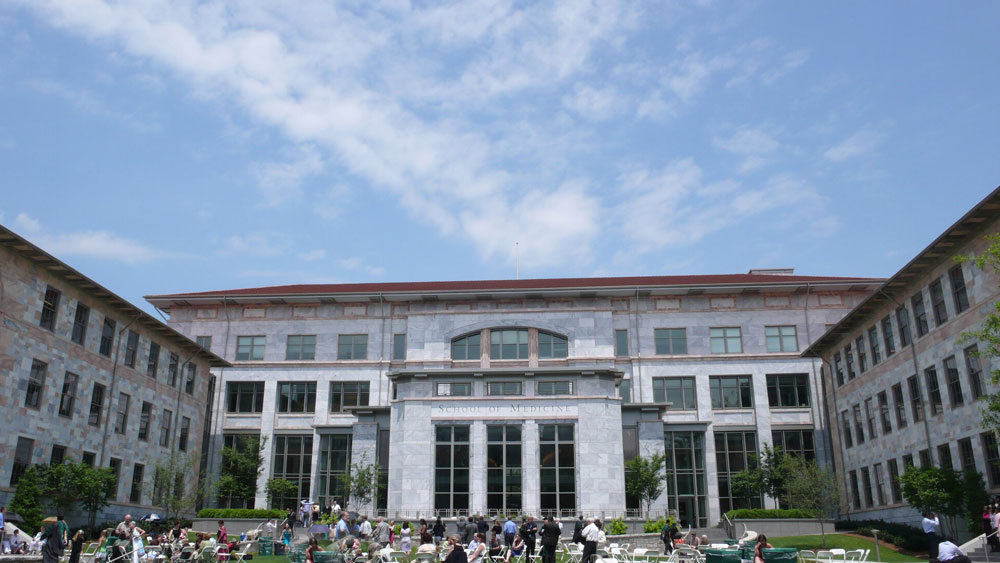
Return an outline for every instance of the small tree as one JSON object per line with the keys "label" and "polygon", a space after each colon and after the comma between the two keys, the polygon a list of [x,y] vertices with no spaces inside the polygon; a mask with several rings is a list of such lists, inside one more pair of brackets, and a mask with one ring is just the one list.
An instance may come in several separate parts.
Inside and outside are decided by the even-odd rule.
{"label": "small tree", "polygon": [[899,478],[902,494],[907,503],[921,512],[933,512],[944,516],[949,523],[949,530],[956,531],[955,518],[963,515],[965,511],[963,478],[961,474],[949,468],[909,466]]}
{"label": "small tree", "polygon": [[106,467],[93,467],[85,466],[84,470],[80,472],[77,491],[80,503],[88,513],[88,521],[90,526],[94,526],[96,522],[96,514],[108,505],[115,482],[115,476],[112,470]]}
{"label": "small tree", "polygon": [[737,494],[747,496],[755,496],[766,495],[776,499],[785,499],[785,483],[792,469],[791,463],[792,457],[786,454],[779,448],[765,447],[761,455],[751,456],[750,465],[747,469],[738,473],[732,477],[732,488]]}
{"label": "small tree", "polygon": [[662,454],[655,454],[648,458],[638,456],[625,463],[625,488],[628,495],[638,499],[645,510],[645,515],[649,515],[652,503],[662,494],[665,486],[665,476],[663,472],[666,456]]}
{"label": "small tree", "polygon": [[62,463],[37,466],[39,481],[42,488],[42,495],[47,498],[52,508],[59,514],[68,514],[79,499],[79,486],[82,474],[88,467],[82,464],[73,463],[70,459]]}
{"label": "small tree", "polygon": [[20,477],[16,484],[15,492],[10,503],[10,509],[23,517],[25,530],[30,534],[39,530],[42,518],[42,509],[40,503],[40,499],[42,495],[42,486],[36,467],[28,467]]}
{"label": "small tree", "polygon": [[297,485],[290,481],[283,479],[269,479],[266,484],[266,492],[269,504],[269,508],[282,508],[279,504],[280,499],[294,496],[298,489]]}
{"label": "small tree", "polygon": [[820,525],[823,544],[823,548],[827,547],[824,524],[824,520],[828,518],[836,518],[841,508],[841,494],[840,483],[832,469],[820,465],[814,460],[808,460],[795,456],[790,456],[786,463],[789,470],[783,484],[786,496],[784,497],[792,508],[811,510]]}
{"label": "small tree", "polygon": [[153,504],[162,507],[166,520],[174,520],[184,515],[193,513],[199,499],[203,498],[202,481],[197,479],[194,486],[187,486],[191,476],[197,474],[199,459],[196,454],[180,455],[175,453],[157,465],[154,472],[153,495]]}
{"label": "small tree", "polygon": [[221,504],[232,509],[233,502],[237,500],[244,505],[255,497],[257,493],[257,482],[263,467],[263,457],[262,453],[267,437],[251,436],[241,436],[237,441],[234,447],[224,447],[221,452],[222,460],[222,467],[219,478],[216,484],[216,494]]}
{"label": "small tree", "polygon": [[362,455],[360,462],[349,466],[347,471],[341,474],[339,478],[342,489],[345,495],[352,503],[355,510],[359,510],[363,507],[370,505],[378,493],[384,488],[378,479],[379,473],[379,468],[376,464],[368,462],[367,455]]}

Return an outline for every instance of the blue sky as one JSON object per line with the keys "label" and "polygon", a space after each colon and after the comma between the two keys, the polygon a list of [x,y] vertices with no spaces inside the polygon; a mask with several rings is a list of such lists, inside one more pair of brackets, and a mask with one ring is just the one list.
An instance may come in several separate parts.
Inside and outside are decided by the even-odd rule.
{"label": "blue sky", "polygon": [[889,276],[1000,182],[1000,47],[995,40],[1000,4],[993,2],[652,2],[329,2],[26,0],[0,6],[0,221],[138,305],[145,294],[297,283],[511,278],[519,240],[521,277],[736,273],[755,267],[794,267],[801,274]]}

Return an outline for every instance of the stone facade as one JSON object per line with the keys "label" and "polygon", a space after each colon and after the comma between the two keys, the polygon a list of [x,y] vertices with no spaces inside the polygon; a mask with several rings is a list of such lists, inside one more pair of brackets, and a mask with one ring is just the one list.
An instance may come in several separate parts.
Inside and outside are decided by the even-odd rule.
{"label": "stone facade", "polygon": [[[190,478],[196,481],[211,385],[210,369],[225,362],[201,350],[196,344],[4,228],[0,227],[0,372],[0,408],[4,414],[4,430],[0,439],[0,505],[9,502],[16,476],[25,467],[67,459],[107,466],[117,459],[119,482],[110,507],[96,521],[121,517],[126,512],[154,512],[153,483],[155,468],[173,456],[193,455],[194,470]],[[115,430],[120,395],[130,397],[123,433]],[[149,410],[147,438],[138,437],[144,402]],[[114,322],[110,341],[101,345],[106,318]],[[150,363],[151,342],[159,346],[158,362]],[[181,444],[181,420],[188,420],[186,444]],[[139,336],[133,353],[129,348],[129,331]],[[190,392],[185,392],[189,366],[194,369]],[[71,523],[85,520],[85,514],[67,514]],[[133,484],[137,464],[142,466],[141,482]],[[176,358],[176,376],[171,376],[171,354]],[[95,394],[103,387],[103,401],[96,403]],[[169,429],[161,430],[169,410]],[[160,443],[161,431],[167,434],[163,447]],[[43,312],[48,294],[51,303]]]}
{"label": "stone facade", "polygon": [[[212,351],[232,361],[233,367],[220,370],[220,392],[216,399],[209,458],[214,475],[222,445],[241,434],[264,435],[269,469],[262,474],[255,504],[263,507],[265,480],[280,474],[288,478],[289,445],[307,437],[308,455],[297,453],[296,462],[312,465],[294,476],[300,495],[323,501],[337,496],[328,472],[344,470],[344,457],[323,445],[328,437],[352,436],[351,461],[379,462],[388,474],[388,491],[373,507],[358,507],[393,516],[503,512],[490,506],[487,431],[499,422],[520,427],[521,503],[507,512],[547,513],[554,510],[542,494],[541,432],[544,425],[569,424],[574,433],[574,507],[559,507],[558,512],[612,516],[626,513],[624,482],[624,456],[664,452],[665,431],[690,450],[675,453],[679,463],[697,456],[697,471],[683,477],[651,507],[655,513],[670,510],[701,525],[713,525],[721,518],[716,439],[743,439],[754,452],[772,443],[773,431],[799,432],[812,442],[809,454],[828,462],[827,420],[821,406],[818,360],[800,357],[800,351],[869,294],[883,280],[757,274],[652,278],[300,286],[147,297],[170,314],[170,325],[191,338],[210,338]],[[459,510],[440,510],[435,495],[436,427],[467,424],[470,432],[468,506]],[[769,405],[768,376],[793,373],[802,383],[802,405]],[[711,382],[715,376],[746,376],[750,389],[737,405],[713,405]],[[523,358],[497,360],[490,349],[490,334],[513,328],[527,332]],[[693,393],[684,404],[667,405],[659,378],[690,377]],[[657,350],[657,329],[682,328],[684,351]],[[731,327],[741,348],[713,353],[712,329]],[[454,359],[451,347],[469,334],[480,334],[482,344],[471,359]],[[290,413],[282,394],[297,388],[315,394],[305,412]],[[342,405],[341,385],[367,384],[367,402],[349,408]],[[259,406],[246,409],[228,401],[230,391],[260,389]],[[569,394],[540,396],[535,383],[552,379],[573,382]],[[565,357],[549,358],[539,352],[545,334],[565,342]],[[437,396],[437,383],[470,382],[469,396]],[[782,350],[768,349],[767,328],[782,326],[791,332]],[[288,348],[301,334],[316,339],[306,361]],[[500,380],[522,384],[512,396],[492,395],[487,385]],[[722,454],[734,470],[747,459],[745,450]],[[362,354],[345,346],[355,339],[352,335],[365,335]],[[341,459],[341,467],[323,466],[324,460]]]}

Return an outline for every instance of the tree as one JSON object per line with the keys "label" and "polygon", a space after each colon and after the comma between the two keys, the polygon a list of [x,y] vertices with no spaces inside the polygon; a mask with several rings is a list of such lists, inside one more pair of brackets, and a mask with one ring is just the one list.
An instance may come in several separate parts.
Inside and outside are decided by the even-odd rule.
{"label": "tree", "polygon": [[368,462],[367,455],[362,455],[360,462],[349,466],[347,470],[339,476],[340,481],[343,492],[350,500],[355,510],[359,510],[363,507],[370,505],[377,494],[381,492],[384,487],[378,479],[380,469],[376,464]]}
{"label": "tree", "polygon": [[24,530],[31,534],[39,530],[42,518],[42,509],[40,503],[40,499],[42,495],[42,485],[36,467],[28,467],[17,481],[15,491],[10,504],[10,510],[20,515],[24,521]]}
{"label": "tree", "polygon": [[[221,452],[222,460],[222,467],[220,476],[216,484],[216,495],[223,506],[233,508],[246,507],[246,504],[252,504],[257,492],[257,481],[263,467],[263,459],[262,452],[267,438],[258,436],[240,436],[233,447],[224,447]],[[233,507],[234,502],[243,506]]]}
{"label": "tree", "polygon": [[[976,355],[982,358],[989,358],[1000,357],[1000,300],[993,305],[992,312],[984,316],[979,330],[965,331],[959,341],[962,345],[971,342],[978,342]],[[984,236],[985,240],[990,243],[986,250],[980,255],[960,255],[955,257],[955,261],[959,263],[971,262],[977,267],[985,272],[1000,273],[1000,233]],[[995,431],[1000,431],[1000,392],[989,393],[983,398],[982,421],[984,427]],[[1000,369],[995,369],[991,371],[991,378],[994,383],[1000,383]]]}
{"label": "tree", "polygon": [[42,495],[46,497],[57,514],[68,514],[79,499],[79,486],[83,472],[90,467],[67,460],[66,462],[47,465],[40,465],[36,467],[42,491]]}
{"label": "tree", "polygon": [[949,530],[956,531],[955,519],[965,514],[965,488],[962,474],[949,468],[909,466],[899,478],[902,494],[907,503],[922,513],[931,512],[943,515],[949,523]]}
{"label": "tree", "polygon": [[279,505],[280,499],[291,497],[295,495],[298,489],[297,485],[290,481],[283,479],[269,479],[266,484],[266,492],[269,504],[269,508],[284,508]]}
{"label": "tree", "polygon": [[108,506],[116,480],[113,471],[106,467],[94,467],[84,466],[85,470],[80,472],[77,484],[77,493],[79,502],[88,513],[88,520],[90,527],[95,525],[97,512]]}
{"label": "tree", "polygon": [[765,447],[761,455],[751,456],[749,467],[732,477],[732,488],[737,494],[747,496],[755,496],[766,495],[776,499],[785,499],[785,483],[792,469],[791,462],[793,458],[778,448]]}
{"label": "tree", "polygon": [[785,494],[784,498],[792,508],[811,510],[820,525],[824,549],[827,545],[825,533],[824,520],[828,518],[836,518],[841,508],[841,494],[840,483],[835,474],[830,468],[820,465],[815,461],[796,456],[790,456],[786,462],[788,473],[784,480],[783,485]]}
{"label": "tree", "polygon": [[179,455],[175,453],[157,465],[154,472],[153,495],[153,504],[162,507],[165,517],[168,521],[176,519],[184,515],[193,513],[198,502],[203,496],[202,483],[200,479],[194,480],[194,486],[187,486],[192,476],[197,474],[199,459],[196,454]]}
{"label": "tree", "polygon": [[662,454],[655,454],[647,459],[639,455],[625,463],[625,488],[628,495],[638,499],[645,509],[645,515],[649,514],[652,503],[662,494],[665,484],[665,475],[663,471],[665,464],[666,456]]}

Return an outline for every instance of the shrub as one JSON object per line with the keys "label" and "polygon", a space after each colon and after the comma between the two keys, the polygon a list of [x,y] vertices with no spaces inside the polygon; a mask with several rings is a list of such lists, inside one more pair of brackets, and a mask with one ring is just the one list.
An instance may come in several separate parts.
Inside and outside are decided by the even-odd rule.
{"label": "shrub", "polygon": [[735,509],[727,512],[727,516],[731,519],[811,519],[815,517],[814,513],[810,510],[798,509]]}
{"label": "shrub", "polygon": [[912,551],[924,551],[926,547],[926,540],[921,529],[913,526],[879,520],[851,520],[835,522],[835,529],[841,531],[848,531],[872,537],[871,529],[879,529],[879,540],[894,544],[898,547]]}
{"label": "shrub", "polygon": [[646,520],[643,526],[643,533],[661,533],[664,527],[669,523],[677,526],[677,521],[672,515],[665,519],[662,517],[655,521],[650,520]]}
{"label": "shrub", "polygon": [[622,535],[627,533],[628,529],[628,525],[624,522],[623,518],[619,517],[619,518],[612,520],[608,523],[607,527],[606,536]]}
{"label": "shrub", "polygon": [[285,517],[286,513],[281,510],[249,509],[231,509],[207,508],[198,511],[198,518],[237,519],[266,519],[270,518],[281,519]]}

